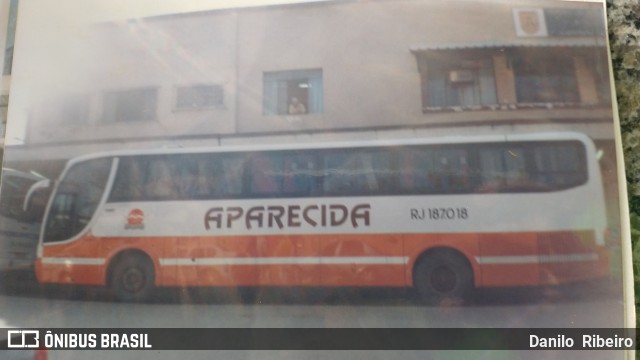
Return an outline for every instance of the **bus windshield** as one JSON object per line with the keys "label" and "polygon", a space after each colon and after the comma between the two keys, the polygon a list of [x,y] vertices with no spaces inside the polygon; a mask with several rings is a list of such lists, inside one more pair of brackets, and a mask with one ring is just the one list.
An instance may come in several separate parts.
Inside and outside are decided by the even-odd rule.
{"label": "bus windshield", "polygon": [[68,240],[77,235],[88,225],[99,203],[105,188],[112,160],[108,158],[103,158],[83,162],[73,165],[67,172],[58,186],[53,199],[47,219],[43,241],[47,242]]}

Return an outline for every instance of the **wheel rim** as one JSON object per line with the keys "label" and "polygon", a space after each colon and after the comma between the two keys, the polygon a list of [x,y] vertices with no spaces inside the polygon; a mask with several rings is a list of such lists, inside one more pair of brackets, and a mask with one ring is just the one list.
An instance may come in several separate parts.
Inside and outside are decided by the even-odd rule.
{"label": "wheel rim", "polygon": [[123,275],[122,280],[122,286],[124,290],[130,293],[136,293],[140,291],[145,285],[146,281],[146,277],[143,271],[138,268],[132,267],[127,269]]}
{"label": "wheel rim", "polygon": [[440,293],[448,293],[452,292],[455,288],[457,283],[457,276],[455,272],[450,268],[446,266],[440,266],[432,270],[430,278],[430,282],[433,289]]}

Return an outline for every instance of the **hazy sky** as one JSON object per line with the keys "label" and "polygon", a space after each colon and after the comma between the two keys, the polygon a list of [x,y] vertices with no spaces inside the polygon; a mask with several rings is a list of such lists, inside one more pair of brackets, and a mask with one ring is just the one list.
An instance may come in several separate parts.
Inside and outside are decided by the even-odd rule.
{"label": "hazy sky", "polygon": [[56,20],[75,21],[80,20],[92,22],[138,17],[143,17],[164,14],[197,11],[211,9],[240,7],[273,4],[309,2],[314,0],[81,0],[46,0],[42,1],[23,1],[20,5],[25,7],[25,13],[33,11],[42,14],[55,14]]}

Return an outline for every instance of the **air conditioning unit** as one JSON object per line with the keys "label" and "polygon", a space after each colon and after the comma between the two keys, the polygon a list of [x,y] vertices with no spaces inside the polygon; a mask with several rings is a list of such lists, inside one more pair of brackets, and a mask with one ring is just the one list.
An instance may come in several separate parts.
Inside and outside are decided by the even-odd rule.
{"label": "air conditioning unit", "polygon": [[449,81],[453,83],[473,82],[474,80],[474,75],[472,71],[470,70],[453,70],[449,72]]}

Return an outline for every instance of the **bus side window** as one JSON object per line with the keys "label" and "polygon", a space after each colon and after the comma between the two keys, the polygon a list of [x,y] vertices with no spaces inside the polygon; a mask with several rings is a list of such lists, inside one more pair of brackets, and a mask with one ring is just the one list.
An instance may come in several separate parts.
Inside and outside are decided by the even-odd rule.
{"label": "bus side window", "polygon": [[391,154],[388,150],[382,151],[370,151],[366,149],[353,149],[348,152],[344,151],[329,152],[324,157],[325,170],[324,187],[325,193],[331,195],[340,195],[345,194],[360,195],[383,194],[393,192],[394,177],[391,161]]}
{"label": "bus side window", "polygon": [[295,196],[307,196],[315,194],[317,191],[317,185],[316,181],[319,175],[315,158],[311,155],[302,153],[300,154],[285,155],[283,165],[283,194]]}
{"label": "bus side window", "polygon": [[214,177],[214,184],[212,186],[214,193],[219,196],[226,197],[230,195],[238,195],[242,194],[244,181],[244,166],[245,160],[242,156],[234,155],[228,155],[224,154],[220,162],[222,171],[217,172]]}
{"label": "bus side window", "polygon": [[143,179],[142,175],[145,171],[142,167],[142,163],[139,158],[131,157],[122,157],[120,159],[114,184],[110,196],[109,201],[115,202],[124,201],[139,201],[144,199],[144,194]]}
{"label": "bus side window", "polygon": [[382,151],[373,151],[360,154],[361,169],[362,173],[359,177],[363,185],[364,192],[372,194],[389,194],[395,192],[395,186],[396,182],[395,178],[397,174],[394,170],[391,159],[393,154],[387,150]]}
{"label": "bus side window", "polygon": [[[191,171],[195,172],[194,184],[192,184],[194,193],[188,198],[193,199],[213,199],[218,198],[222,195],[220,189],[223,183],[219,178],[223,177],[222,160],[218,154],[197,154],[189,156],[194,158],[194,163]],[[185,184],[183,186],[186,191],[189,185]]]}
{"label": "bus side window", "polygon": [[466,149],[454,147],[448,148],[430,147],[412,148],[403,150],[401,163],[403,167],[402,172],[401,183],[403,192],[413,194],[441,194],[465,192],[469,190],[471,173],[468,163],[468,153]]}
{"label": "bus side window", "polygon": [[324,154],[324,169],[325,173],[323,187],[324,185],[324,193],[328,195],[334,195],[347,194],[350,192],[353,185],[350,173],[354,171],[350,165],[351,162],[350,155],[343,152],[338,152],[332,151]]}
{"label": "bus side window", "polygon": [[171,176],[175,183],[179,196],[179,200],[188,200],[195,199],[202,195],[203,191],[198,180],[199,176],[198,155],[180,155],[178,156],[173,156],[170,160]]}
{"label": "bus side window", "polygon": [[533,189],[526,166],[525,149],[512,146],[505,147],[492,147],[480,149],[479,153],[480,165],[480,183],[477,189],[478,192],[528,191]]}
{"label": "bus side window", "polygon": [[511,147],[506,149],[503,155],[505,158],[506,171],[505,178],[507,187],[511,189],[519,189],[526,190],[530,188],[531,184],[529,176],[529,173],[526,168],[526,164],[525,151],[521,148]]}
{"label": "bus side window", "polygon": [[202,154],[196,156],[197,157],[195,166],[197,167],[196,172],[196,178],[195,182],[196,192],[194,198],[199,199],[210,199],[215,198],[215,192],[213,191],[213,187],[215,179],[215,171],[213,170],[215,167],[210,160],[210,156]]}
{"label": "bus side window", "polygon": [[431,185],[431,178],[430,173],[431,163],[425,149],[418,149],[410,147],[402,150],[400,163],[401,165],[401,192],[408,194],[417,194],[430,193],[434,190]]}
{"label": "bus side window", "polygon": [[353,149],[348,152],[344,151],[345,150],[328,152],[324,157],[325,174],[324,181],[324,192],[328,195],[361,195],[366,192],[366,182],[363,178],[363,170],[362,155],[358,149]]}
{"label": "bus side window", "polygon": [[416,170],[415,165],[416,157],[413,151],[409,149],[402,149],[400,153],[400,179],[399,184],[401,193],[412,193],[416,186],[415,179],[415,172]]}
{"label": "bus side window", "polygon": [[548,144],[535,146],[532,151],[533,163],[533,172],[532,176],[538,185],[547,189],[561,189],[582,184],[587,180],[586,161],[584,157],[584,148],[579,143],[561,143],[559,144]]}
{"label": "bus side window", "polygon": [[177,188],[171,173],[167,159],[164,157],[151,159],[146,175],[146,179],[144,187],[145,193],[145,198],[151,200],[174,200],[178,199],[178,193]]}
{"label": "bus side window", "polygon": [[252,156],[249,162],[250,164],[251,181],[250,192],[254,195],[278,195],[280,192],[282,173],[282,157],[277,155],[271,154],[257,153]]}

